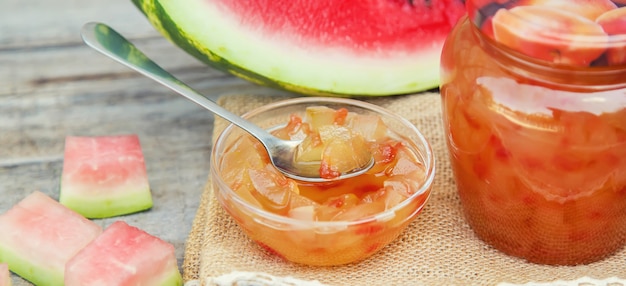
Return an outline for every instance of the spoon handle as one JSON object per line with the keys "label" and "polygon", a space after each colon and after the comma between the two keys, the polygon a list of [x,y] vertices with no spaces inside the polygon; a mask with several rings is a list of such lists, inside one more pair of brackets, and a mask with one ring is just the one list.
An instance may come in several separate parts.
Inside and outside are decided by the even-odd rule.
{"label": "spoon handle", "polygon": [[255,137],[263,142],[273,142],[276,138],[263,129],[232,113],[190,87],[166,71],[149,58],[135,46],[125,38],[110,27],[101,23],[90,22],[83,26],[81,33],[84,42],[97,51],[142,74],[154,80],[191,100],[237,126],[249,132]]}

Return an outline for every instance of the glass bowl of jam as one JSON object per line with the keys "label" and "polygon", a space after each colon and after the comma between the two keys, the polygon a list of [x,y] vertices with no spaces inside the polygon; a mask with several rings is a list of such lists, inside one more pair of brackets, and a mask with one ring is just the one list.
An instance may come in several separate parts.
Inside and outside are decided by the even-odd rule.
{"label": "glass bowl of jam", "polygon": [[541,264],[566,265],[586,264],[602,259],[623,248],[626,241],[626,9],[624,1],[490,0],[470,0],[465,2],[469,14],[459,22],[446,41],[441,58],[441,91],[444,126],[450,158],[466,219],[476,234],[484,241],[505,253]]}
{"label": "glass bowl of jam", "polygon": [[[354,99],[302,97],[285,100],[267,105],[245,114],[245,118],[268,130],[281,139],[303,140],[294,160],[330,162],[335,165],[365,147],[375,158],[375,165],[363,175],[332,182],[304,183],[285,177],[270,164],[267,153],[256,139],[234,126],[227,127],[217,139],[212,151],[211,168],[211,179],[216,197],[221,205],[234,219],[246,235],[268,251],[289,261],[309,265],[337,265],[357,262],[374,254],[391,242],[412,222],[425,206],[430,194],[435,172],[434,154],[426,138],[408,121],[378,106]],[[320,167],[320,175],[329,176],[328,168]]]}

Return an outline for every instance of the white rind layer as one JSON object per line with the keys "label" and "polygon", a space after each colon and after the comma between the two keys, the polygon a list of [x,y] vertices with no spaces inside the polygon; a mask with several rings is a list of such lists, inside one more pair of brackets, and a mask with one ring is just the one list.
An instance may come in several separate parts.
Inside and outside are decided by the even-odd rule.
{"label": "white rind layer", "polygon": [[439,59],[444,39],[435,43],[427,50],[400,52],[394,52],[392,57],[386,56],[390,51],[356,54],[345,49],[322,46],[303,48],[287,39],[281,39],[279,35],[269,35],[262,33],[260,29],[253,30],[248,26],[244,26],[229,14],[224,12],[212,1],[187,1],[183,6],[176,0],[160,0],[161,4],[170,17],[187,36],[195,41],[198,49],[204,47],[225,60],[278,82],[317,90],[356,95],[380,95],[409,93],[434,87],[439,84]]}

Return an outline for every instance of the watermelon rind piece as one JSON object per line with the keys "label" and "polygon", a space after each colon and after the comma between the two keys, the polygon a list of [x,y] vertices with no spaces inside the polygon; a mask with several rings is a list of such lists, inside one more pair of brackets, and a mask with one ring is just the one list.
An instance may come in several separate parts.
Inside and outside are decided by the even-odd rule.
{"label": "watermelon rind piece", "polygon": [[162,286],[183,285],[182,277],[180,273],[175,255],[175,249],[173,245],[140,229],[121,221],[116,221],[106,228],[102,234],[79,252],[65,265],[65,286],[116,285],[148,285]]}
{"label": "watermelon rind piece", "polygon": [[143,155],[138,136],[134,135],[121,135],[117,136],[100,136],[90,137],[68,136],[65,142],[64,162],[62,175],[59,201],[64,205],[88,218],[106,218],[138,212],[149,209],[153,206],[153,202]]}
{"label": "watermelon rind piece", "polygon": [[0,263],[7,263],[11,271],[37,285],[63,285],[65,264],[84,247],[99,235],[102,231],[101,227],[77,213],[62,205],[55,200],[39,191],[35,191],[0,216]]}
{"label": "watermelon rind piece", "polygon": [[150,285],[161,286],[180,286],[184,285],[184,284],[181,273],[178,269],[172,269],[168,272],[166,272],[159,275],[154,279],[155,283]]}
{"label": "watermelon rind piece", "polygon": [[153,26],[164,36],[191,55],[209,65],[255,83],[308,95],[348,97],[371,96],[382,96],[414,93],[435,88],[439,86],[439,59],[445,36],[421,47],[419,51],[397,51],[393,57],[374,54],[363,56],[330,47],[326,49],[322,46],[309,49],[294,48],[292,44],[287,46],[282,39],[267,39],[265,34],[242,26],[242,21],[219,9],[217,1],[131,0],[142,11]]}
{"label": "watermelon rind piece", "polygon": [[36,285],[63,285],[63,278],[64,280],[62,269],[55,268],[51,268],[36,261],[30,259],[22,258],[22,253],[12,250],[8,247],[4,247],[0,245],[0,261],[5,261],[11,264],[10,268],[14,273]]}
{"label": "watermelon rind piece", "polygon": [[63,196],[61,197],[60,202],[65,205],[84,216],[88,218],[108,218],[142,211],[150,209],[153,205],[149,187],[137,189],[135,188],[120,188],[120,190],[114,192],[120,194],[116,196],[93,197],[86,195],[80,194],[80,190],[75,190],[70,187],[65,187],[62,192]]}
{"label": "watermelon rind piece", "polygon": [[12,284],[10,273],[9,269],[8,264],[4,263],[0,263],[0,286],[11,286]]}

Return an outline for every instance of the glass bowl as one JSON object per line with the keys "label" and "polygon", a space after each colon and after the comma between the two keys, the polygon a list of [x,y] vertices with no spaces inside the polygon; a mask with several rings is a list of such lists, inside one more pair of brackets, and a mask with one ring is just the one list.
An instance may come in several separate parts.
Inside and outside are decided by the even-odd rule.
{"label": "glass bowl", "polygon": [[[351,116],[356,114],[363,122],[360,126],[373,133],[363,136],[369,144],[377,162],[374,167],[365,174],[333,183],[302,183],[285,178],[268,163],[267,154],[257,141],[235,126],[229,125],[218,137],[212,151],[211,162],[211,179],[216,197],[223,208],[230,214],[245,233],[265,249],[289,261],[309,265],[339,265],[360,261],[377,252],[397,238],[422,210],[429,197],[435,173],[435,159],[430,144],[417,128],[407,120],[378,106],[354,99],[305,97],[289,99],[266,105],[242,116],[268,130],[292,127],[298,122],[297,118],[307,119],[306,107],[319,106],[327,107],[337,111],[348,111]],[[357,131],[357,120],[350,119],[346,126]]]}

